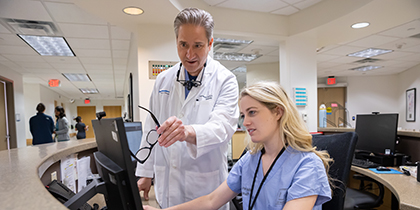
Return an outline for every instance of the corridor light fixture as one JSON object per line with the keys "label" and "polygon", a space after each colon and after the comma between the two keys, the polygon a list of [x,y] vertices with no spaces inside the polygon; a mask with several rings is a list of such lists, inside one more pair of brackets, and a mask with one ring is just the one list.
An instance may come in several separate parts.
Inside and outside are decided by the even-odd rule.
{"label": "corridor light fixture", "polygon": [[44,36],[24,35],[18,34],[18,36],[30,46],[38,53],[43,56],[75,56],[75,55],[70,47],[64,37]]}
{"label": "corridor light fixture", "polygon": [[79,88],[80,91],[85,94],[96,94],[100,92],[95,88]]}
{"label": "corridor light fixture", "polygon": [[70,81],[74,82],[87,81],[91,81],[91,79],[88,74],[84,74],[70,73],[63,73],[62,75],[67,79]]}
{"label": "corridor light fixture", "polygon": [[262,56],[261,54],[254,54],[236,53],[229,53],[215,52],[214,55],[213,54],[215,60],[235,61],[244,61],[249,62],[254,60]]}
{"label": "corridor light fixture", "polygon": [[370,65],[366,66],[363,66],[350,69],[349,70],[363,71],[363,72],[375,69],[381,68],[384,66],[377,66]]}
{"label": "corridor light fixture", "polygon": [[143,9],[139,8],[140,7],[128,6],[130,7],[125,7],[123,10],[124,13],[130,15],[140,15],[144,13]]}
{"label": "corridor light fixture", "polygon": [[369,48],[367,49],[353,53],[347,55],[347,56],[356,57],[361,57],[368,58],[384,54],[389,53],[394,51],[392,50],[383,49],[373,48]]}
{"label": "corridor light fixture", "polygon": [[366,22],[358,22],[360,23],[356,23],[351,26],[351,27],[355,29],[364,28],[370,25],[370,23]]}

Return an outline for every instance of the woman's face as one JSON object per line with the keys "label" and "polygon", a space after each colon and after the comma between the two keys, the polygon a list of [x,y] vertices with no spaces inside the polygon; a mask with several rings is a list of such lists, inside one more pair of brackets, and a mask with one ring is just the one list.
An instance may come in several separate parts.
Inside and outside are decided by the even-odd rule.
{"label": "woman's face", "polygon": [[60,112],[56,110],[55,111],[55,116],[59,116]]}
{"label": "woman's face", "polygon": [[243,118],[243,124],[246,128],[251,138],[254,143],[265,143],[271,139],[279,137],[279,127],[278,122],[282,116],[282,112],[280,108],[274,111],[270,111],[266,106],[249,96],[243,96],[240,101],[240,106],[241,118]]}

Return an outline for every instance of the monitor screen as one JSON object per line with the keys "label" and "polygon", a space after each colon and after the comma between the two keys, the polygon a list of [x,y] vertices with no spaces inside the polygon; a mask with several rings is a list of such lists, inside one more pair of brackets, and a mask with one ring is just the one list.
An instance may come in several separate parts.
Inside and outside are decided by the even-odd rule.
{"label": "monitor screen", "polygon": [[398,114],[367,114],[357,115],[356,122],[356,128],[355,130],[358,135],[358,141],[356,147],[356,151],[363,151],[370,152],[378,154],[385,154],[387,155],[394,154],[397,136]]}
{"label": "monitor screen", "polygon": [[[135,154],[136,154],[140,147],[142,135],[142,123],[140,122],[124,122],[125,130],[129,148],[132,153]],[[131,157],[133,162],[136,162],[135,158]]]}
{"label": "monitor screen", "polygon": [[143,209],[136,181],[134,168],[130,154],[126,132],[123,120],[122,118],[104,118],[100,120],[92,120],[92,123],[98,148],[98,152],[94,153],[97,168],[100,176],[105,184],[106,191],[105,198],[108,209],[139,210]]}

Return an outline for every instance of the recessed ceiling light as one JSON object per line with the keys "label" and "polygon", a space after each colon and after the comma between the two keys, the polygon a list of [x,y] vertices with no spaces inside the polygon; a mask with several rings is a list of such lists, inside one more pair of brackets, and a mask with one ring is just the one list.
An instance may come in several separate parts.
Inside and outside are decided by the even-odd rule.
{"label": "recessed ceiling light", "polygon": [[247,66],[238,66],[240,67],[236,67],[236,68],[231,71],[233,72],[242,73],[246,73],[247,68],[245,67]]}
{"label": "recessed ceiling light", "polygon": [[140,15],[144,13],[144,12],[141,8],[132,6],[128,6],[130,7],[125,7],[123,10],[124,13],[130,15]]}
{"label": "recessed ceiling light", "polygon": [[393,50],[382,49],[374,48],[369,48],[367,49],[353,53],[346,55],[348,56],[357,57],[361,57],[368,58],[388,53],[393,52]]}
{"label": "recessed ceiling light", "polygon": [[96,94],[100,92],[95,88],[81,88],[79,89],[82,93],[87,94]]}
{"label": "recessed ceiling light", "polygon": [[18,34],[18,36],[34,49],[38,53],[43,56],[75,56],[73,52],[66,41],[64,37],[41,36],[28,35],[24,35]]}
{"label": "recessed ceiling light", "polygon": [[369,65],[367,66],[363,66],[350,69],[348,70],[350,70],[364,71],[362,72],[367,71],[380,68],[384,67],[382,66],[375,66]]}
{"label": "recessed ceiling light", "polygon": [[69,73],[63,73],[62,75],[68,79],[70,81],[77,81],[75,82],[82,81],[91,81],[91,77],[90,79],[89,75],[85,74],[81,74]]}
{"label": "recessed ceiling light", "polygon": [[370,23],[366,22],[359,22],[361,23],[356,23],[351,26],[351,27],[356,29],[361,28],[362,28],[366,27],[370,25]]}

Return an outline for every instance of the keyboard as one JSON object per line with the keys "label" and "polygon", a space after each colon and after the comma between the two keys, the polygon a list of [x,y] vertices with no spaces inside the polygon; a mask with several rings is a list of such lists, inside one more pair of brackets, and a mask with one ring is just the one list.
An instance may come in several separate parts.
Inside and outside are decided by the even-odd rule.
{"label": "keyboard", "polygon": [[381,165],[376,163],[375,163],[371,161],[362,159],[353,159],[352,161],[352,165],[357,166],[363,168],[375,168]]}

